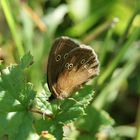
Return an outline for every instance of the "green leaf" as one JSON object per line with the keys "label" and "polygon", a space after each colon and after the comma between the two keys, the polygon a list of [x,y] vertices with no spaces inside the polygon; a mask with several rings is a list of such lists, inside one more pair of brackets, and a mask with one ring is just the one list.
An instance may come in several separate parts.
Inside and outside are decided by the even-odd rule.
{"label": "green leaf", "polygon": [[63,125],[58,122],[54,121],[56,120],[45,118],[45,120],[43,119],[35,119],[35,124],[34,122],[35,126],[35,127],[37,131],[37,133],[41,134],[42,131],[48,131],[48,133],[53,134],[56,138],[58,140],[62,140],[63,134]]}
{"label": "green leaf", "polygon": [[81,119],[76,122],[76,126],[79,131],[80,132],[81,132],[78,139],[79,139],[83,138],[82,139],[86,137],[90,137],[88,138],[89,140],[96,139],[95,135],[99,132],[102,127],[106,128],[107,130],[109,125],[110,126],[114,124],[114,120],[104,111],[102,110],[98,110],[90,106],[88,106],[86,110],[86,114],[88,115],[83,116]]}
{"label": "green leaf", "polygon": [[4,126],[0,128],[0,138],[8,137],[8,140],[19,140],[17,139],[24,140],[29,140],[33,137],[37,140],[38,136],[35,132],[32,126],[33,122],[32,121],[32,117],[28,110],[32,103],[34,99],[36,93],[33,89],[33,85],[25,80],[24,75],[25,68],[27,68],[30,64],[32,60],[32,56],[28,53],[21,60],[21,61],[19,65],[12,65],[3,70],[0,74],[0,107],[1,105],[0,112],[0,126]]}
{"label": "green leaf", "polygon": [[9,93],[12,97],[20,102],[21,102],[19,98],[19,94],[23,88],[25,83],[23,75],[23,73],[22,69],[20,69],[18,65],[11,65],[11,66],[3,70],[2,72],[0,84],[1,89]]}
{"label": "green leaf", "polygon": [[4,114],[6,113],[4,113],[0,115],[0,125],[4,127],[1,127],[0,130],[0,137],[4,135],[7,135],[8,136],[8,140],[19,140],[17,139],[23,140],[27,139],[28,140],[30,136],[31,138],[31,133],[35,133],[32,126],[32,122],[31,115],[25,112],[21,112],[15,113],[17,112],[14,112],[10,113]]}
{"label": "green leaf", "polygon": [[60,110],[57,116],[57,120],[60,122],[65,123],[67,123],[77,119],[78,118],[84,115],[85,115],[85,111],[84,110],[85,108],[90,102],[93,98],[93,90],[91,86],[85,86],[84,88],[79,91],[79,92],[75,94],[70,98],[65,99],[64,101],[60,103]]}
{"label": "green leaf", "polygon": [[[0,104],[3,104],[1,103],[6,102],[8,105],[10,102],[11,106],[11,107],[16,104],[21,104],[22,107],[26,107],[28,106],[30,102],[35,96],[35,92],[32,85],[28,83],[26,83],[24,76],[24,72],[25,68],[29,66],[29,65],[32,61],[32,58],[30,54],[26,54],[21,60],[21,63],[18,65],[12,65],[3,70],[1,74],[0,83]],[[1,108],[4,110],[6,108]],[[4,106],[6,107],[6,105]]]}
{"label": "green leaf", "polygon": [[31,83],[27,83],[26,85],[25,83],[25,86],[22,91],[20,95],[20,98],[22,98],[22,104],[26,107],[28,107],[33,101],[36,93],[33,89],[33,85]]}
{"label": "green leaf", "polygon": [[33,62],[33,57],[30,53],[30,52],[26,54],[21,58],[20,65],[21,68],[24,69],[30,66]]}
{"label": "green leaf", "polygon": [[14,99],[8,92],[2,91],[0,93],[0,114],[4,112],[8,112],[19,111],[25,110],[24,109],[23,105],[22,107],[19,101]]}
{"label": "green leaf", "polygon": [[84,88],[81,89],[78,93],[73,95],[73,98],[78,102],[85,108],[93,99],[94,91],[93,92],[93,87],[89,85],[85,85]]}
{"label": "green leaf", "polygon": [[[32,125],[33,125],[33,122],[32,117],[30,113],[26,113],[26,111],[23,117],[22,123],[20,125],[18,133],[16,137],[17,137],[17,140],[19,139],[22,140],[26,140],[24,139],[29,140],[34,136],[34,139],[37,140],[38,140],[38,138],[37,133],[35,136],[35,131]],[[13,123],[12,127],[14,125]]]}
{"label": "green leaf", "polygon": [[72,108],[72,107],[68,109],[70,110],[67,110],[64,114],[64,111],[61,112],[63,113],[58,114],[56,120],[60,123],[65,123],[66,124],[71,122],[84,115],[85,115],[84,109],[81,107],[74,107]]}

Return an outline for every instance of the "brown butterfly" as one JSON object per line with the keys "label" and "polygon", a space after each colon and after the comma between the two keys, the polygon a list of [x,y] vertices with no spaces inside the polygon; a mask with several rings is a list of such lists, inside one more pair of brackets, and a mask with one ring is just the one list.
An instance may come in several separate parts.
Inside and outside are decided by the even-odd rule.
{"label": "brown butterfly", "polygon": [[71,39],[67,37],[60,37],[55,40],[51,49],[48,61],[47,72],[47,76],[48,76],[47,80],[48,84],[50,90],[56,98],[58,98],[62,99],[68,97],[75,91],[80,88],[80,86],[86,82],[91,78],[99,74],[99,62],[96,54],[92,48],[88,46],[84,45],[80,45]]}

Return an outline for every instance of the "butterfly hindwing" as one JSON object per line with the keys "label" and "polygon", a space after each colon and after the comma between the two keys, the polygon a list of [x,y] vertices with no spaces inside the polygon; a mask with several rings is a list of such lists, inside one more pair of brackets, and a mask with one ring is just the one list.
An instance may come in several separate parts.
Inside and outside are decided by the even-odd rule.
{"label": "butterfly hindwing", "polygon": [[97,56],[91,47],[86,46],[84,45],[80,45],[80,47],[75,48],[70,51],[61,68],[60,72],[58,73],[58,77],[57,82],[53,85],[52,85],[57,94],[57,98],[64,98],[70,96],[72,92],[76,90],[81,85],[87,81],[92,77],[97,75],[99,72],[99,63],[97,57]]}

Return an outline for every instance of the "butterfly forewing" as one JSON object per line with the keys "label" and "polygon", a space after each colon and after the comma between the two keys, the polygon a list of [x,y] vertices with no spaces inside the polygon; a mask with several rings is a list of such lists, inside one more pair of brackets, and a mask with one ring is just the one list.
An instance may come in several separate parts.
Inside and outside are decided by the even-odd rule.
{"label": "butterfly forewing", "polygon": [[53,94],[53,95],[57,96],[57,92],[53,87],[54,83],[55,85],[58,79],[58,76],[60,72],[60,70],[62,66],[70,51],[75,48],[79,47],[80,46],[69,38],[67,37],[61,37],[57,39],[56,39],[53,44],[49,55],[47,69],[47,78],[48,86],[50,90]]}

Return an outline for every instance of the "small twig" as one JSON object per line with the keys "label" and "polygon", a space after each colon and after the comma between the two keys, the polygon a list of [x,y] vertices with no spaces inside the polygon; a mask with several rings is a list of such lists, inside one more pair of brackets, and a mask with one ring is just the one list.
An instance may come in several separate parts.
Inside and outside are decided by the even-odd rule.
{"label": "small twig", "polygon": [[31,109],[28,111],[34,112],[32,113],[37,113],[43,116],[47,116],[48,118],[53,119],[54,118],[52,114],[48,114],[47,112],[43,112],[39,110],[35,109]]}
{"label": "small twig", "polygon": [[112,21],[108,21],[99,26],[98,28],[92,31],[91,30],[91,34],[90,32],[85,38],[84,37],[82,43],[87,44],[91,42],[91,41],[95,39],[101,34],[108,29],[115,26],[116,24],[117,22],[118,24],[118,19],[116,16]]}
{"label": "small twig", "polygon": [[36,13],[28,6],[24,4],[23,5],[23,10],[30,16],[37,26],[42,32],[45,32],[47,29],[46,25],[44,24],[39,16],[40,15],[36,15],[38,14]]}

